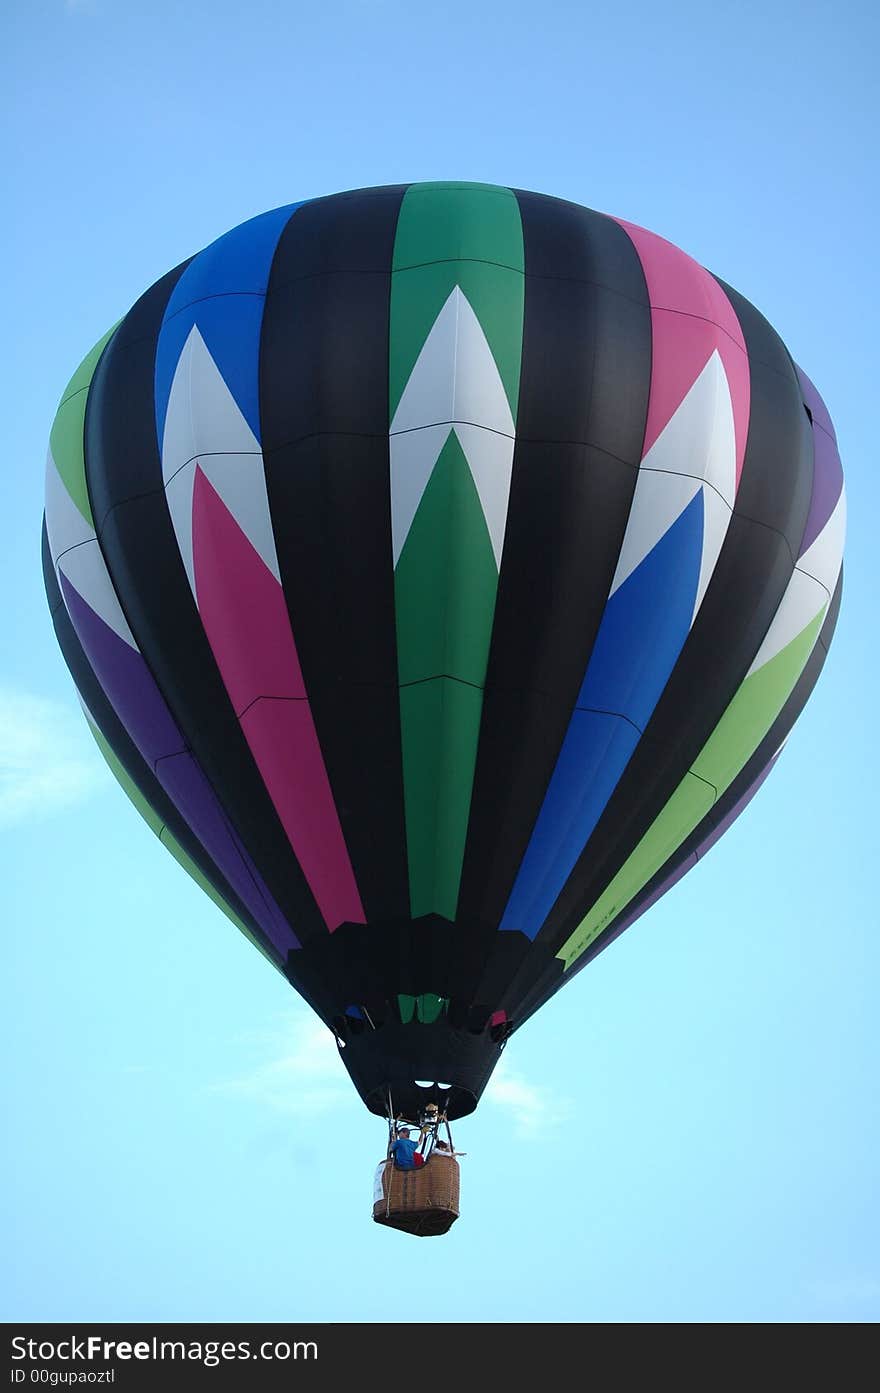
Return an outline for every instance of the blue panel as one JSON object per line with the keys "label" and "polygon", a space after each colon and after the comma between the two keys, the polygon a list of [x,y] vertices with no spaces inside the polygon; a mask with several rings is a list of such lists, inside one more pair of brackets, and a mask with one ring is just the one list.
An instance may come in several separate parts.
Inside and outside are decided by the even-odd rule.
{"label": "blue panel", "polygon": [[171,384],[183,345],[196,324],[223,377],[256,438],[260,439],[258,392],[259,342],[266,291],[276,246],[289,219],[302,204],[294,204],[258,216],[227,233],[195,257],[179,279],[166,308],[156,353],[155,394],[158,439],[161,443]]}
{"label": "blue panel", "polygon": [[501,929],[518,929],[535,938],[590,837],[631,756],[661,694],[689,632],[702,555],[703,505],[701,490],[648,555],[608,601],[569,728],[501,924]]}
{"label": "blue panel", "polygon": [[688,506],[608,602],[577,702],[578,707],[622,714],[643,730],[647,724],[689,631],[700,571],[703,536],[703,505],[701,489]]}

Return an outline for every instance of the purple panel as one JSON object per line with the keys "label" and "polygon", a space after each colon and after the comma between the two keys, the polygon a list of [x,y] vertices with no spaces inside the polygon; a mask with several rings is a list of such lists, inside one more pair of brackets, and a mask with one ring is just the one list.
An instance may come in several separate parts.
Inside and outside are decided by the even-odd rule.
{"label": "purple panel", "polygon": [[58,573],[65,604],[73,625],[99,681],[122,723],[148,764],[153,767],[157,758],[186,749],[186,743],[139,652],[119,637],[77,592],[62,571]]}
{"label": "purple panel", "polygon": [[801,387],[803,397],[812,415],[814,422],[829,434],[836,441],[836,434],[827,408],[822,397],[809,377],[799,366],[795,365]]}
{"label": "purple panel", "polygon": [[801,546],[801,555],[805,552],[826,525],[840,496],[843,485],[843,473],[832,425],[825,405],[812,383],[798,367],[798,375],[804,399],[813,416],[814,472],[813,489],[810,509]]}
{"label": "purple panel", "polygon": [[230,825],[203,772],[189,751],[158,761],[156,775],[163,788],[183,815],[209,854],[270,939],[283,953],[299,944],[239,839]]}
{"label": "purple panel", "polygon": [[190,828],[270,940],[283,953],[299,944],[228,821],[208,781],[192,756],[141,655],[120,637],[96,614],[61,572],[60,582],[69,616],[96,676],[126,730]]}

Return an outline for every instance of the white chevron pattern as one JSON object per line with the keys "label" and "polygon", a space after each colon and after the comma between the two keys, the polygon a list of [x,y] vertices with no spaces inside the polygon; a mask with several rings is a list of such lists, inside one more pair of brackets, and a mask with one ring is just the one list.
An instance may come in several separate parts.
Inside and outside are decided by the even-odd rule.
{"label": "white chevron pattern", "polygon": [[475,312],[458,285],[447,298],[421,350],[394,415],[390,435],[393,564],[397,564],[431,474],[450,433],[454,430],[469,465],[483,510],[497,566],[500,567],[506,524],[513,456],[515,428],[506,393],[490,347]]}
{"label": "white chevron pattern", "polygon": [[689,391],[641,462],[628,524],[611,590],[612,595],[636,569],[701,490],[703,495],[703,549],[692,619],[696,618],[718,558],[729,524],[735,498],[736,476],[736,445],[733,407],[728,380],[719,354],[715,349]]}
{"label": "white chevron pattern", "polygon": [[171,385],[162,442],[162,467],[169,510],[191,589],[196,595],[192,532],[192,506],[195,471],[197,464],[276,579],[281,580],[269,508],[261,448],[234,399],[196,325],[185,342]]}

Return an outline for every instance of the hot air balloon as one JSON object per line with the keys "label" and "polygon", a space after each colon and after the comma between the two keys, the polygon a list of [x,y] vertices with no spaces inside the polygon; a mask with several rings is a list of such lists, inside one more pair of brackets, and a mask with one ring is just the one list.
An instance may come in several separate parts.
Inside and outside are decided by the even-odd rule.
{"label": "hot air balloon", "polygon": [[823,401],[765,318],[741,295],[658,235],[567,201],[490,185],[433,183],[353,191],[279,208],[242,224],[156,282],[86,357],[66,389],[50,436],[44,538],[45,583],[58,639],[96,740],[123,789],[178,861],[335,1033],[343,1062],[368,1110],[382,1116],[459,1118],[473,1110],[510,1034],[698,861],[745,807],[773,765],[821,670],[839,610],[845,501],[834,431]]}

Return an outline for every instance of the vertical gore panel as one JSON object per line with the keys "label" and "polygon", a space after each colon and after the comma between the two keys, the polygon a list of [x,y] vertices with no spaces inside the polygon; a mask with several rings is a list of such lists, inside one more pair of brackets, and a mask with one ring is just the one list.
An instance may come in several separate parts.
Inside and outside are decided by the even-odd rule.
{"label": "vertical gore panel", "polygon": [[562,745],[611,585],[630,508],[644,438],[651,368],[650,310],[642,267],[628,236],[612,219],[562,201],[518,192],[524,239],[525,289],[522,365],[508,522],[498,592],[458,916],[497,925],[502,915]]}
{"label": "vertical gore panel", "polygon": [[475,765],[487,663],[507,520],[519,385],[523,310],[523,246],[519,208],[512,192],[489,186],[413,185],[403,198],[394,249],[390,335],[390,452],[392,535],[410,899],[412,917],[433,913],[455,919]]}
{"label": "vertical gore panel", "polygon": [[320,744],[367,920],[408,917],[396,668],[389,498],[388,328],[392,251],[402,187],[323,198],[303,206],[282,235],[273,265],[263,324],[260,375],[260,407],[267,486],[281,578]]}

